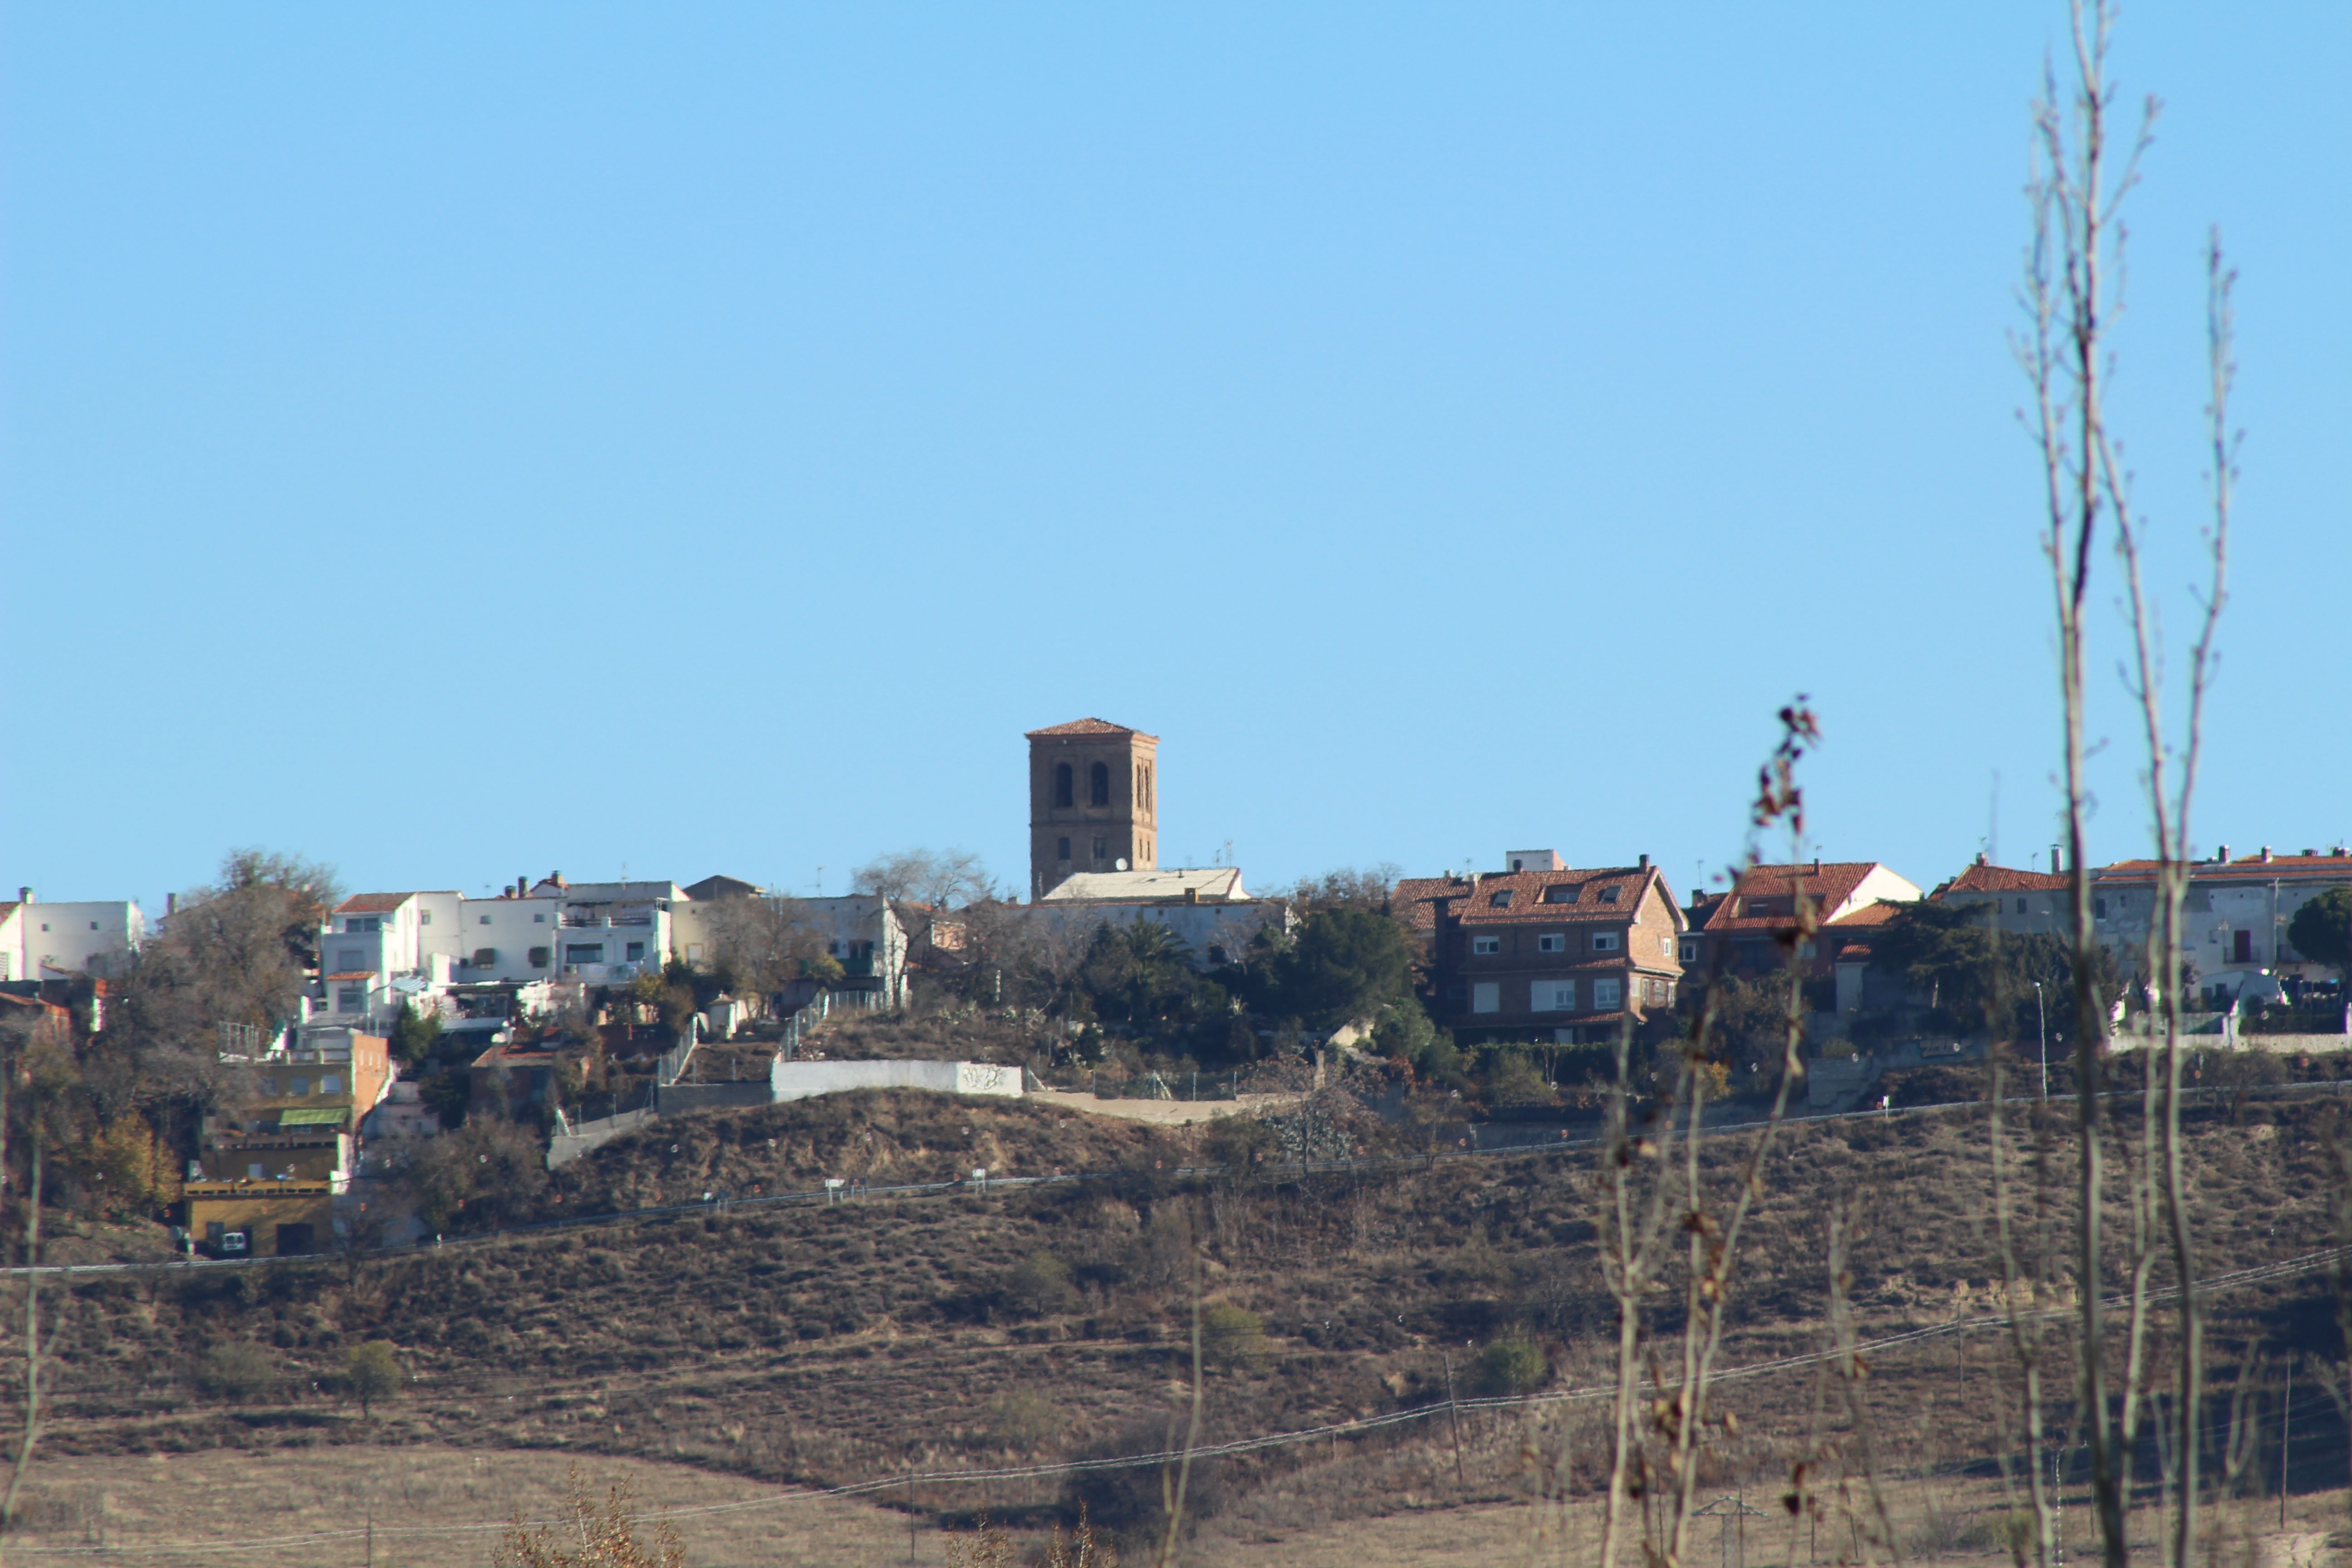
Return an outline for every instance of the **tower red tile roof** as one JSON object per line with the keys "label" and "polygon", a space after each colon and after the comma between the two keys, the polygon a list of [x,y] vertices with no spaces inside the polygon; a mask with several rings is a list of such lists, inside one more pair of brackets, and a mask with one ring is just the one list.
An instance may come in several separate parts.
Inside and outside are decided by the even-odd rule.
{"label": "tower red tile roof", "polygon": [[1097,718],[1089,717],[1026,732],[1026,738],[1047,738],[1096,735],[1133,735],[1156,742],[1158,738],[1122,725],[1114,724]]}

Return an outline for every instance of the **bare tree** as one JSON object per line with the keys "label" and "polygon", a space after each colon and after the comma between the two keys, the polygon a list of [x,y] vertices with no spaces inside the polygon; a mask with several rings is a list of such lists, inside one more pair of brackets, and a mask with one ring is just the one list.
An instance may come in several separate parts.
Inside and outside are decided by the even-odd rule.
{"label": "bare tree", "polygon": [[896,901],[913,901],[937,909],[961,908],[994,896],[994,884],[980,857],[964,850],[913,848],[880,856],[852,872],[852,886],[856,891],[882,896]]}
{"label": "bare tree", "polygon": [[[2044,467],[2046,533],[2059,636],[2074,1001],[2077,1172],[2076,1258],[2081,1404],[2094,1511],[2107,1564],[2126,1563],[2130,1458],[2145,1390],[2149,1279],[2162,1233],[2179,1284],[2179,1353],[2168,1450],[2181,1469],[2163,1541],[2164,1561],[2179,1568],[2194,1560],[2203,1351],[2179,1126],[2180,911],[2188,883],[2189,823],[2217,621],[2224,602],[2235,441],[2226,426],[2231,366],[2229,280],[2216,240],[2208,249],[2210,429],[2215,511],[2200,629],[2190,649],[2184,745],[2167,741],[2160,634],[2144,579],[2146,524],[2136,511],[2105,408],[2113,324],[2121,304],[2122,202],[2134,185],[2158,106],[2147,100],[2137,136],[2118,149],[2111,127],[2116,91],[2106,68],[2116,14],[2109,0],[2074,0],[2070,7],[2073,74],[2063,97],[2051,70],[2035,111],[2032,240],[2022,294],[2031,327],[2016,346],[2035,395],[2032,427]],[[2096,943],[2084,832],[2087,808],[2084,618],[2101,528],[2114,531],[2133,651],[2126,683],[2137,703],[2146,755],[2142,771],[2158,858],[2158,889],[2146,944],[2148,990],[2162,1022],[2163,1060],[2147,1064],[2137,1165],[2130,1172],[2129,1289],[2121,1390],[2111,1390],[2105,1320],[2103,1074],[2108,1014],[2092,960]]]}
{"label": "bare tree", "polygon": [[838,975],[838,963],[826,953],[826,937],[801,900],[767,895],[726,898],[709,904],[703,918],[712,966],[728,975],[737,987],[762,994],[780,990],[793,980],[807,975]]}

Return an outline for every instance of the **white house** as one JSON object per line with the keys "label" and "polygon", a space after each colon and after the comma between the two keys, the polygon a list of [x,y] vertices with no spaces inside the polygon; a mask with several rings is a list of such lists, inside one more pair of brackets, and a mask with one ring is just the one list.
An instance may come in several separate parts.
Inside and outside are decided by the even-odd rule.
{"label": "white house", "polygon": [[[2288,927],[2305,901],[2331,888],[2352,886],[2352,852],[2344,847],[2278,856],[2267,846],[2256,855],[2232,859],[2223,845],[2213,858],[2192,865],[2183,909],[2183,954],[2195,972],[2195,984],[2209,998],[2223,1004],[2242,994],[2274,994],[2281,980],[2317,981],[2334,978],[2330,971],[2296,952],[2287,936]],[[2154,861],[2134,859],[2098,868],[2091,874],[2095,932],[2127,974],[2144,970],[2148,927],[2155,910],[2157,866]]]}
{"label": "white house", "polygon": [[1238,868],[1219,867],[1079,873],[1062,880],[1034,904],[1018,910],[1019,918],[1064,937],[1087,938],[1102,924],[1144,921],[1162,926],[1183,945],[1195,964],[1214,967],[1238,960],[1253,938],[1269,924],[1287,931],[1294,917],[1285,900],[1253,899],[1245,893]]}
{"label": "white house", "polygon": [[136,901],[38,902],[32,889],[22,888],[15,903],[0,903],[0,981],[36,980],[75,973],[107,973],[135,951],[146,935],[145,918]]}

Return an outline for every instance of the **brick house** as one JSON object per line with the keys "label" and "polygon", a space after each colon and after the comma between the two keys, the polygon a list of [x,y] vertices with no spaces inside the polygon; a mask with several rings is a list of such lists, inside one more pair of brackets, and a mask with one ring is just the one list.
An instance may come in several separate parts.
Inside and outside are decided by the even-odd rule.
{"label": "brick house", "polygon": [[1910,902],[1923,897],[1918,887],[1878,862],[1826,862],[1817,859],[1809,863],[1760,866],[1747,870],[1729,891],[1695,901],[1692,938],[1684,950],[1685,962],[1692,968],[1749,978],[1785,972],[1788,943],[1795,938],[1798,898],[1810,900],[1818,928],[1845,927],[1797,942],[1808,979],[1830,981],[1847,933],[1871,921],[1854,919],[1874,904]]}
{"label": "brick house", "polygon": [[1975,911],[1992,928],[2011,934],[2045,934],[2065,936],[2071,933],[2070,879],[2066,875],[1995,866],[1981,853],[1961,873],[1936,888],[1927,897],[1936,903]]}
{"label": "brick house", "polygon": [[1541,1035],[1558,1043],[1595,1043],[1613,1038],[1629,1016],[1635,1023],[1672,1009],[1683,971],[1677,950],[1685,921],[1663,877],[1645,856],[1633,867],[1571,870],[1549,850],[1514,853],[1515,871],[1400,880],[1392,895],[1393,911],[1427,945],[1432,1016],[1444,1027],[1520,1037]]}

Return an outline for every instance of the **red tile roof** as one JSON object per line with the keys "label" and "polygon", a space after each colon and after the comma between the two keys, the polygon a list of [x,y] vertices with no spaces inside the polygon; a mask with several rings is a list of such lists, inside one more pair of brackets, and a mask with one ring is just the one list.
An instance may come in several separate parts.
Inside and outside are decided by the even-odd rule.
{"label": "red tile roof", "polygon": [[[1655,867],[1592,868],[1480,875],[1475,886],[1466,877],[1400,879],[1391,895],[1391,909],[1409,928],[1423,934],[1433,931],[1439,918],[1449,916],[1465,924],[1596,922],[1631,920],[1639,909],[1646,889],[1654,879],[1661,898],[1672,909],[1675,898]],[[1575,902],[1543,902],[1545,889],[1569,886],[1578,889]],[[1602,902],[1605,889],[1617,889],[1617,902]],[[1500,891],[1511,894],[1507,903],[1498,907],[1492,900]]]}
{"label": "red tile roof", "polygon": [[[2200,861],[2189,866],[2192,881],[2293,881],[2352,883],[2352,855],[2332,853],[2273,857],[2265,862],[2259,855],[2241,858],[2227,862]],[[2094,880],[2102,883],[2154,882],[2158,862],[2148,859],[2121,861],[2093,870]]]}
{"label": "red tile roof", "polygon": [[1722,899],[1708,915],[1703,929],[1711,933],[1785,930],[1793,924],[1793,914],[1744,915],[1747,900],[1753,898],[1789,898],[1801,890],[1820,911],[1833,910],[1848,900],[1880,863],[1873,862],[1819,862],[1759,866],[1744,872],[1729,896]]}
{"label": "red tile roof", "polygon": [[356,894],[337,907],[336,913],[381,913],[394,911],[402,904],[417,895],[413,892]]}
{"label": "red tile roof", "polygon": [[1132,735],[1157,742],[1158,737],[1096,718],[1089,717],[1026,732],[1026,738],[1039,738],[1099,735]]}
{"label": "red tile roof", "polygon": [[2070,886],[2070,879],[2063,874],[2035,872],[1990,865],[1980,860],[1931,892],[1930,897],[1938,899],[1951,892],[1989,892],[1995,893],[2063,890]]}

